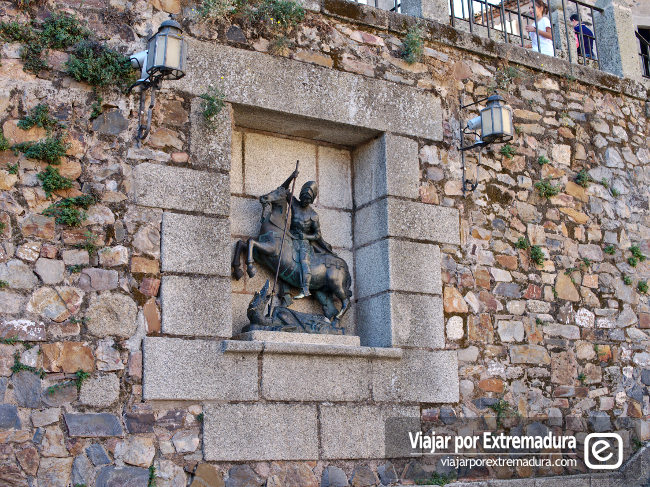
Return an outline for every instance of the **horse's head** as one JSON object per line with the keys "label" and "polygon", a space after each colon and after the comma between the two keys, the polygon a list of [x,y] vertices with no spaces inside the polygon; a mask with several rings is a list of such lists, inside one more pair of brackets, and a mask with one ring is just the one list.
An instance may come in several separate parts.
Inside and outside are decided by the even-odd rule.
{"label": "horse's head", "polygon": [[275,225],[282,227],[282,222],[288,207],[287,191],[281,187],[273,191],[260,197],[259,200],[262,205],[261,223],[264,224],[269,221]]}

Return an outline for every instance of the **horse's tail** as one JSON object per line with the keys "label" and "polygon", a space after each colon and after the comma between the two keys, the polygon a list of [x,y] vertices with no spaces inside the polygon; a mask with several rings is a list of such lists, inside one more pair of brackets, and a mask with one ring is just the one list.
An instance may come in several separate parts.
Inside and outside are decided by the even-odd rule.
{"label": "horse's tail", "polygon": [[344,288],[346,297],[349,298],[352,296],[351,285],[351,275],[348,268],[346,263],[345,268]]}

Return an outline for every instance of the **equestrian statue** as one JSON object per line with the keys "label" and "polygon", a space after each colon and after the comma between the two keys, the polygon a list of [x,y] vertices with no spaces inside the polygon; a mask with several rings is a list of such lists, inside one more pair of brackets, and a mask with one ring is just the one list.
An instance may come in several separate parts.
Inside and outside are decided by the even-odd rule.
{"label": "equestrian statue", "polygon": [[[271,308],[276,284],[279,284],[279,296],[282,307],[287,310],[293,299],[302,299],[313,295],[321,304],[325,318],[332,324],[332,330],[320,326],[301,331],[312,333],[341,333],[336,326],[349,308],[351,293],[351,278],[346,262],[333,251],[331,246],[322,237],[318,215],[311,205],[317,197],[318,187],[316,181],[308,181],[303,185],[298,199],[293,196],[299,165],[283,184],[273,191],[258,198],[262,205],[261,228],[257,239],[240,240],[236,243],[232,266],[234,278],[239,279],[244,275],[240,263],[242,251],[246,251],[246,269],[250,278],[256,274],[255,261],[276,273],[272,294],[268,297],[271,301],[266,318],[272,318]],[[289,287],[299,288],[300,292],[292,297],[289,293]],[[341,302],[340,310],[335,304],[334,297]]]}

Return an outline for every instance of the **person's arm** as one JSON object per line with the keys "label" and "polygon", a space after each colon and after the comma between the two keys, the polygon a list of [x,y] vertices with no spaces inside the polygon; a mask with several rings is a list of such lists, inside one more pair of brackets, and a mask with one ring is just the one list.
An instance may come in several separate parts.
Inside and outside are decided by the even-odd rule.
{"label": "person's arm", "polygon": [[551,27],[547,27],[545,31],[538,31],[539,35],[547,39],[552,39]]}
{"label": "person's arm", "polygon": [[284,183],[282,183],[281,187],[285,189],[289,189],[289,186],[292,181],[297,177],[299,171],[295,170],[294,171],[287,179]]}

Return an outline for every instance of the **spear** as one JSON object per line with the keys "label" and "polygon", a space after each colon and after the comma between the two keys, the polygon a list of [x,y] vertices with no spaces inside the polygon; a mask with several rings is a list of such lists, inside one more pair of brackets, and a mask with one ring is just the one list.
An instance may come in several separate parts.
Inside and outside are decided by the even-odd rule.
{"label": "spear", "polygon": [[293,180],[288,204],[287,209],[287,214],[284,227],[276,270],[274,282],[272,290],[268,309],[267,316],[271,316],[271,313],[278,279],[282,255],[283,248],[287,231],[289,220],[290,222],[291,204],[292,204],[296,181],[298,173],[299,161],[297,159],[295,172],[296,176]]}

